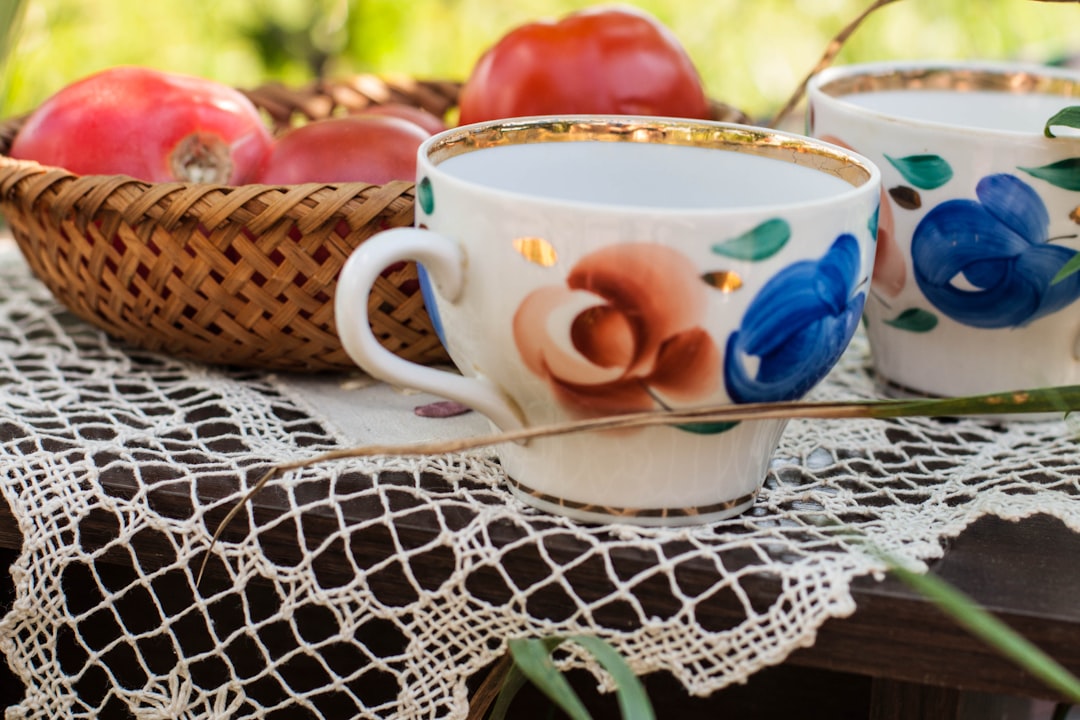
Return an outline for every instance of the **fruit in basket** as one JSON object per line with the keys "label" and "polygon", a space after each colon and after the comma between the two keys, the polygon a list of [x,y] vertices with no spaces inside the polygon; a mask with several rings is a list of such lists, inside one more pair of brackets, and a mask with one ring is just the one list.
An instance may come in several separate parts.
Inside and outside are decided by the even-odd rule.
{"label": "fruit in basket", "polygon": [[482,55],[463,86],[459,103],[461,124],[510,117],[533,115],[584,113],[656,115],[699,118],[709,117],[709,105],[700,76],[684,48],[674,34],[654,17],[637,9],[616,4],[585,9],[556,20],[527,23],[510,31]]}
{"label": "fruit in basket", "polygon": [[64,87],[32,112],[12,142],[9,156],[63,168],[79,175],[121,174],[152,182],[180,181],[240,184],[250,181],[270,150],[272,138],[260,114],[251,101],[235,89],[212,80],[132,66],[119,66],[96,73]]}
{"label": "fruit in basket", "polygon": [[386,103],[379,105],[370,105],[363,110],[357,115],[368,116],[375,115],[396,117],[407,120],[418,125],[430,134],[435,134],[446,129],[446,125],[442,119],[429,111],[419,107],[402,103]]}
{"label": "fruit in basket", "polygon": [[392,180],[414,181],[418,146],[432,134],[414,123],[398,117],[358,114],[314,121],[287,131],[277,139],[257,182],[269,184],[330,183],[352,181],[384,184]]}

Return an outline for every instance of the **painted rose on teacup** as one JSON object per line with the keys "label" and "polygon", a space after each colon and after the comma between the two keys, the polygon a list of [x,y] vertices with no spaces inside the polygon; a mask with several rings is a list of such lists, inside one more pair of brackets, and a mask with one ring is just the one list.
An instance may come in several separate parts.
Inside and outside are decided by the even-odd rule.
{"label": "painted rose on teacup", "polygon": [[514,339],[525,365],[535,374],[548,381],[556,398],[573,416],[586,417],[645,410],[712,397],[719,385],[721,351],[702,325],[709,287],[700,280],[697,267],[682,254],[662,245],[639,243],[607,247],[585,257],[569,271],[565,284],[544,286],[529,294],[513,316]]}

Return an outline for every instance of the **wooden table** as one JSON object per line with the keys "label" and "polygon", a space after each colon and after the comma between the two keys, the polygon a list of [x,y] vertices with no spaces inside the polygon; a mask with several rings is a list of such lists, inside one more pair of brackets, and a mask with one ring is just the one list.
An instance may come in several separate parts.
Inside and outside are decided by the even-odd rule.
{"label": "wooden table", "polygon": [[[715,717],[719,710],[749,712],[754,719],[789,717],[795,708],[800,718],[955,719],[969,691],[1056,700],[1055,694],[972,637],[920,595],[892,578],[879,582],[870,577],[857,579],[852,589],[858,610],[850,618],[830,620],[821,628],[814,647],[796,651],[785,664],[754,677],[746,686],[730,688],[705,699],[691,697],[663,676],[645,678],[661,716]],[[1080,551],[1080,537],[1049,516],[1036,516],[1015,524],[990,517],[977,521],[949,545],[943,559],[932,565],[932,571],[976,599],[1076,673],[1080,671],[1080,573],[1076,569]],[[20,533],[7,507],[0,508],[0,562],[9,563],[22,543]],[[702,620],[719,625],[736,621],[741,607],[720,599],[698,609],[710,615]],[[761,576],[743,584],[751,596],[770,603],[776,594],[776,581]],[[147,569],[168,552],[150,539],[135,548],[140,566]],[[421,521],[396,526],[404,542],[422,542],[433,530]],[[0,699],[10,703],[19,696],[11,677],[0,676]],[[273,492],[256,498],[256,514],[276,512]],[[610,697],[590,699],[602,716],[616,716]],[[118,574],[130,573],[131,556],[113,556]],[[10,602],[10,583],[5,572],[0,578],[0,602]],[[544,707],[525,696],[519,718]],[[270,551],[287,560],[291,549],[286,539]],[[219,585],[224,581],[211,562],[208,587]],[[85,544],[94,536],[95,524],[91,521],[81,526]],[[390,596],[397,591],[391,577],[383,590]],[[671,600],[659,593],[654,599],[658,608]],[[98,527],[103,543],[109,532],[108,524]],[[635,557],[619,558],[633,566]],[[441,569],[433,565],[428,571],[437,574]],[[123,479],[114,491],[123,492]]]}

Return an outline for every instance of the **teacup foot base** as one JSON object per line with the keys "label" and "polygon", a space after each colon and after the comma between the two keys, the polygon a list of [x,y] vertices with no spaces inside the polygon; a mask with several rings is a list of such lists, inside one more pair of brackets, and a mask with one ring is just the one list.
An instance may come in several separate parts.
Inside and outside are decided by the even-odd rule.
{"label": "teacup foot base", "polygon": [[752,506],[757,496],[757,491],[729,501],[701,506],[656,509],[609,506],[576,502],[552,496],[532,489],[510,478],[509,482],[512,492],[527,504],[546,512],[567,517],[582,523],[605,524],[622,523],[642,526],[663,527],[702,525],[740,515]]}
{"label": "teacup foot base", "polygon": [[903,384],[894,381],[875,371],[871,371],[871,376],[875,386],[879,393],[884,397],[891,399],[918,399],[937,398],[942,396],[929,393],[922,392]]}

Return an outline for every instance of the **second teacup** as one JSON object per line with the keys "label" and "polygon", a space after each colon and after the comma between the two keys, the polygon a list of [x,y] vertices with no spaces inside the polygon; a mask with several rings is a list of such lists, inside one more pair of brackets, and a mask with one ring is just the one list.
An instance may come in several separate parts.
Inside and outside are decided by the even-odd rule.
{"label": "second teacup", "polygon": [[1046,123],[1066,106],[1080,105],[1080,76],[1063,70],[999,63],[920,62],[867,64],[832,68],[813,77],[808,87],[808,134],[863,152],[881,167],[884,188],[872,289],[866,307],[867,331],[876,372],[893,392],[951,396],[1080,383],[1080,139],[1071,128],[1049,128],[1056,138],[1045,135]]}

